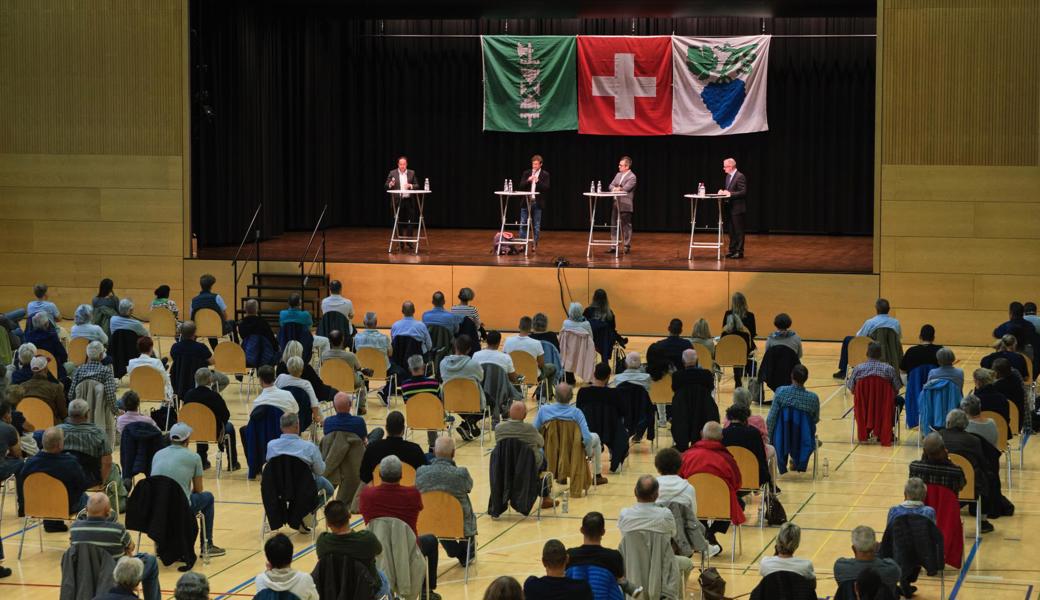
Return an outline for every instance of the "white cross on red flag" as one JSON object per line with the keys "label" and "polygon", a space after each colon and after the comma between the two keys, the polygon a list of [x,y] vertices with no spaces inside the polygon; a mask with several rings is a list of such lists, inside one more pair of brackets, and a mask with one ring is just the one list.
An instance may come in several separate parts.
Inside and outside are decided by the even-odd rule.
{"label": "white cross on red flag", "polygon": [[578,130],[583,134],[620,135],[666,135],[672,133],[672,86],[671,37],[578,36]]}

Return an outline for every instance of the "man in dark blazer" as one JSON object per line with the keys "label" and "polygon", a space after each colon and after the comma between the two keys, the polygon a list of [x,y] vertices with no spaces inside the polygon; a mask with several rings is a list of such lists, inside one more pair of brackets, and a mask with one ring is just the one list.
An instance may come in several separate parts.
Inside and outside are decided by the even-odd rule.
{"label": "man in dark blazer", "polygon": [[[619,161],[618,172],[611,182],[608,189],[617,192],[625,192],[625,195],[616,197],[611,217],[611,223],[616,223],[620,214],[621,243],[623,244],[625,254],[629,253],[631,249],[632,227],[632,217],[634,210],[634,190],[637,184],[637,179],[635,173],[631,171],[632,158],[624,155]],[[608,253],[615,252],[611,248]]]}
{"label": "man in dark blazer", "polygon": [[[520,184],[515,191],[525,191],[529,190],[538,193],[532,206],[532,213],[531,217],[533,229],[534,244],[536,248],[540,237],[540,223],[545,200],[545,194],[550,190],[550,173],[542,169],[543,160],[541,156],[537,154],[531,157],[531,168],[524,171],[519,181]],[[525,239],[527,235],[526,227],[527,219],[527,206],[526,202],[522,205],[520,214],[521,230],[520,236]]]}
{"label": "man in dark blazer", "polygon": [[[407,157],[402,156],[397,159],[397,168],[391,170],[384,185],[387,190],[396,189],[401,190],[416,189],[416,179],[414,170],[408,169]],[[416,222],[418,213],[416,202],[410,194],[401,194],[399,199],[400,205],[400,220],[409,224],[399,226],[398,234],[404,237],[414,237],[414,227],[411,223]],[[411,247],[411,244],[406,244],[405,247]]]}
{"label": "man in dark blazer", "polygon": [[729,215],[727,220],[729,227],[729,251],[725,257],[729,258],[740,259],[744,257],[744,239],[747,185],[745,175],[738,171],[735,159],[727,157],[723,162],[723,169],[726,174],[723,187],[718,193],[728,197],[728,211]]}

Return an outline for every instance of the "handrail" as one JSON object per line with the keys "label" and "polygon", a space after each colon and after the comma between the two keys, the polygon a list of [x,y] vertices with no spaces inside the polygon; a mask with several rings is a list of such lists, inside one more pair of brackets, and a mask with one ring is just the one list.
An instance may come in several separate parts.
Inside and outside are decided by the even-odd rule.
{"label": "handrail", "polygon": [[313,244],[314,239],[321,227],[325,215],[327,211],[328,206],[326,203],[316,223],[304,252],[299,262],[300,274],[300,281],[301,289],[300,291],[301,299],[304,295],[306,286],[310,276],[317,262],[319,253],[322,257],[322,275],[325,275],[325,251],[326,239],[325,230],[321,229],[322,237],[319,245],[310,261],[309,266],[305,269],[305,261],[309,255],[309,251]]}
{"label": "handrail", "polygon": [[232,317],[234,318],[238,305],[238,299],[237,294],[239,281],[241,277],[245,272],[244,268],[240,273],[238,269],[239,258],[244,245],[248,239],[250,232],[254,232],[254,247],[250,249],[250,254],[246,256],[245,263],[252,257],[255,249],[256,273],[260,273],[260,232],[259,228],[253,229],[262,208],[262,201],[258,206],[245,232],[241,243],[234,257],[231,262],[233,267],[233,292]]}
{"label": "handrail", "polygon": [[235,256],[232,261],[232,264],[236,263],[243,248],[247,240],[255,222],[258,217],[263,203],[259,203],[257,208],[250,222],[245,231],[242,241],[239,246]]}
{"label": "handrail", "polygon": [[308,255],[309,250],[312,244],[327,210],[327,203],[323,208],[323,210],[318,219],[313,230],[307,245],[299,261],[299,265],[302,270],[305,259]]}

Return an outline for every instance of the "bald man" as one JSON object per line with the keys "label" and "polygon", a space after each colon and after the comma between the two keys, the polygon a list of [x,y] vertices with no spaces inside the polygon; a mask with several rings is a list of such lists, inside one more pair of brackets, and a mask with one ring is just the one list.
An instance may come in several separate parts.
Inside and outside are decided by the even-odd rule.
{"label": "bald man", "polygon": [[[464,518],[464,535],[468,538],[472,538],[477,534],[476,519],[469,496],[473,486],[473,481],[467,469],[456,465],[454,460],[455,444],[452,438],[446,435],[437,439],[434,448],[434,458],[431,464],[420,467],[416,475],[416,487],[420,493],[435,491],[444,491],[455,497],[462,506]],[[441,540],[441,544],[450,558],[456,558],[464,566],[467,561],[466,552],[467,542]],[[476,543],[469,543],[471,560],[476,554]]]}
{"label": "bald man", "polygon": [[[526,444],[534,452],[535,464],[539,466],[539,472],[544,472],[547,467],[544,455],[544,438],[532,424],[525,421],[527,414],[527,408],[523,401],[516,401],[511,404],[509,409],[508,418],[499,423],[495,428],[496,445],[504,440],[511,439],[516,439]],[[551,490],[543,486],[542,495],[542,508],[548,509],[553,507],[553,501],[551,497]]]}
{"label": "bald man", "polygon": [[70,540],[72,546],[83,544],[95,546],[107,552],[116,560],[123,556],[136,557],[142,561],[144,568],[141,582],[145,600],[161,600],[158,565],[155,556],[145,553],[134,553],[135,545],[130,535],[123,525],[119,523],[118,516],[112,513],[108,497],[104,493],[96,492],[89,497],[86,507],[86,515],[79,518],[71,525]]}
{"label": "bald man", "polygon": [[[34,472],[41,472],[50,475],[63,483],[68,494],[69,515],[81,511],[87,504],[86,490],[91,486],[91,482],[78,461],[70,454],[64,453],[64,434],[59,427],[51,427],[44,432],[42,440],[43,450],[26,461],[16,481],[19,506],[24,502],[23,489],[24,479]],[[69,529],[61,520],[44,520],[44,530],[50,532],[63,532]]]}
{"label": "bald man", "polygon": [[336,412],[334,416],[324,419],[323,430],[325,435],[338,431],[353,433],[367,444],[368,433],[366,423],[364,419],[351,413],[353,404],[350,394],[343,392],[338,392],[333,399],[333,405]]}

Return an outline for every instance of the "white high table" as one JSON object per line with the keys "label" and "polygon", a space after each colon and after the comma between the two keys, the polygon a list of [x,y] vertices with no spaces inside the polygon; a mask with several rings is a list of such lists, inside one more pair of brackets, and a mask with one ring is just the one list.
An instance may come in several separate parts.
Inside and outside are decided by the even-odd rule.
{"label": "white high table", "polygon": [[[524,191],[495,191],[495,195],[499,198],[501,218],[500,231],[496,248],[496,253],[501,254],[501,246],[506,245],[524,245],[524,255],[528,256],[530,246],[534,241],[532,226],[533,213],[532,208],[538,192]],[[519,198],[525,202],[527,213],[526,230],[523,223],[519,221],[515,224],[508,225],[518,227],[520,232],[525,232],[522,238],[518,235],[514,240],[504,240],[504,234],[507,224],[507,218],[509,205],[512,198]]]}
{"label": "white high table", "polygon": [[[621,244],[620,233],[620,211],[617,212],[617,218],[614,224],[596,225],[596,212],[598,200],[606,198],[611,198],[615,204],[619,197],[626,195],[626,192],[615,192],[608,191],[604,192],[586,192],[583,194],[588,200],[589,204],[590,224],[589,237],[586,258],[591,256],[593,246],[613,246],[615,257],[618,257],[618,249]],[[594,239],[594,233],[596,229],[609,230],[613,232],[611,241]]]}
{"label": "white high table", "polygon": [[[424,210],[424,204],[425,196],[431,193],[431,190],[409,190],[391,189],[386,191],[390,196],[394,218],[394,222],[388,252],[392,254],[394,243],[415,243],[415,254],[419,253],[420,240],[426,240],[428,251],[429,249],[428,239],[425,233]],[[401,205],[404,200],[403,195],[409,195],[414,197],[417,206],[418,216],[418,222],[400,222],[399,213]],[[401,224],[417,225],[416,235],[405,237],[399,234],[399,229]]]}
{"label": "white high table", "polygon": [[[694,194],[687,194],[683,197],[690,200],[691,218],[691,230],[688,253],[688,260],[692,259],[693,250],[696,248],[712,248],[717,250],[717,260],[721,260],[723,220],[722,214],[723,202],[728,196],[720,194],[706,194],[702,195]],[[716,242],[695,242],[696,221],[698,204],[700,199],[709,200],[715,200],[717,204],[718,214],[718,219],[717,226],[714,230],[717,235]],[[714,228],[708,227],[704,230],[711,232]]]}

